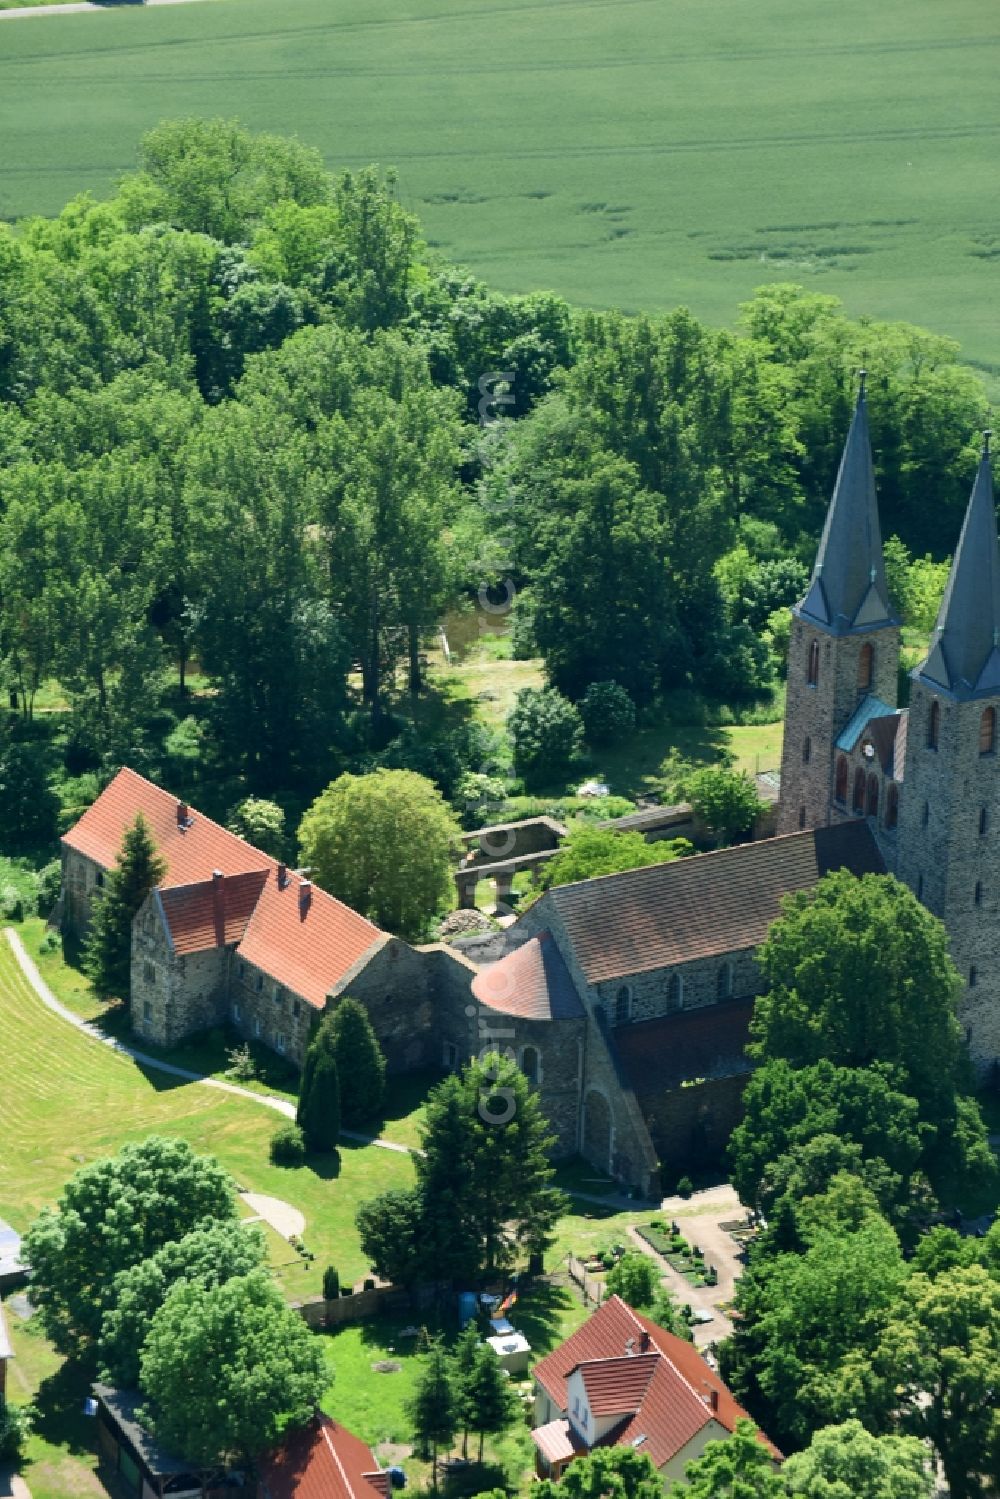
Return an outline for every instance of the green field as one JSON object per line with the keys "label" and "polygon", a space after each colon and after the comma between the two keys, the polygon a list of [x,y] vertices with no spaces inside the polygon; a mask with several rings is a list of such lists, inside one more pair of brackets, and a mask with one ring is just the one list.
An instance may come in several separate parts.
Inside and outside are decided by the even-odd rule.
{"label": "green field", "polygon": [[132,161],[140,132],[168,114],[237,115],[253,127],[296,133],[320,147],[331,167],[376,161],[400,168],[402,198],[419,213],[433,242],[504,290],[553,287],[580,304],[664,309],[683,301],[712,322],[729,323],[739,302],[762,282],[788,278],[843,298],[852,313],[911,320],[958,337],[970,359],[995,377],[1000,373],[1000,234],[994,209],[999,122],[1000,13],[982,0],[837,0],[534,0],[214,0],[205,4],[0,22],[0,216],[53,212],[80,189],[101,193]]}

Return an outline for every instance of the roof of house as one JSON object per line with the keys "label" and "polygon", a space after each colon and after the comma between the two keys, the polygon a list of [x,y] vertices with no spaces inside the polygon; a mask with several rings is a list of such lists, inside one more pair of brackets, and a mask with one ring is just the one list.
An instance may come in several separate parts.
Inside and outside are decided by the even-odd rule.
{"label": "roof of house", "polygon": [[258,1465],[264,1499],[375,1499],[375,1495],[387,1496],[389,1492],[388,1474],[380,1469],[371,1449],[357,1437],[327,1416],[318,1416],[307,1425],[290,1431],[279,1447],[261,1459]]}
{"label": "roof of house", "polygon": [[888,595],[864,389],[862,382],[824,526],[810,587],[794,611],[836,635],[896,622]]}
{"label": "roof of house", "polygon": [[[717,1374],[691,1344],[666,1331],[613,1295],[568,1339],[536,1366],[533,1375],[560,1413],[568,1410],[568,1379],[579,1368],[595,1416],[622,1414],[628,1418],[607,1433],[603,1441],[645,1451],[659,1469],[713,1419],[731,1433],[740,1419],[750,1419]],[[777,1458],[778,1449],[761,1437]]]}
{"label": "roof of house", "polygon": [[268,876],[237,950],[239,955],[317,1008],[323,1008],[328,994],[366,954],[373,953],[388,940],[378,927],[334,897],[292,874],[280,888],[276,872]]}
{"label": "roof of house", "polygon": [[553,902],[588,983],[594,984],[726,953],[757,948],[778,916],[784,894],[812,887],[825,873],[844,866],[857,875],[885,872],[885,866],[871,832],[863,822],[853,822],[779,837],[554,888],[544,898]]}
{"label": "roof of house", "polygon": [[531,1434],[535,1446],[550,1464],[564,1462],[578,1455],[586,1454],[588,1450],[587,1445],[575,1431],[566,1418],[561,1418],[534,1429]]}
{"label": "roof of house", "polygon": [[495,1010],[527,1019],[558,1020],[581,1017],[585,1012],[564,961],[550,932],[544,930],[497,962],[483,967],[472,981],[472,993],[477,1000]]}
{"label": "roof of house", "polygon": [[99,1383],[93,1386],[94,1393],[105,1408],[116,1426],[151,1474],[159,1478],[191,1473],[196,1466],[188,1460],[177,1457],[165,1450],[138,1419],[138,1413],[143,1403],[143,1396],[135,1391],[118,1389]]}
{"label": "roof of house", "polygon": [[169,887],[156,892],[174,952],[179,955],[237,943],[241,940],[268,876],[266,869],[228,876],[219,872],[218,877],[188,885]]}
{"label": "roof of house", "polygon": [[213,870],[220,869],[227,875],[269,869],[274,860],[130,769],[124,767],[62,839],[64,844],[109,870],[118,858],[125,832],[141,812],[149,826],[161,856],[168,867],[161,888],[210,880]]}
{"label": "roof of house", "polygon": [[739,1075],[751,1070],[745,1052],[754,1004],[752,996],[713,1004],[615,1028],[608,1039],[617,1053],[627,1080],[638,1095],[653,1093],[660,1094],[693,1078],[717,1078]]}
{"label": "roof of house", "polygon": [[351,908],[129,769],[122,770],[64,838],[64,843],[108,869],[115,863],[125,831],[142,811],[168,870],[155,895],[175,954],[182,955],[231,944],[250,963],[317,1008],[322,1008],[328,995],[368,953],[372,953],[388,940],[379,928]]}
{"label": "roof of house", "polygon": [[934,690],[943,690],[960,699],[1000,694],[1000,564],[993,485],[988,443],[985,444],[927,659],[916,669],[915,678],[924,680]]}

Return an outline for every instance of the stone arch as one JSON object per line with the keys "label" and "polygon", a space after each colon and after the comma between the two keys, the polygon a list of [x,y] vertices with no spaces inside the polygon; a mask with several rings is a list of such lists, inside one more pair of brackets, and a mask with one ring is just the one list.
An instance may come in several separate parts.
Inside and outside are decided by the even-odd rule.
{"label": "stone arch", "polygon": [[582,1141],[582,1155],[598,1168],[612,1174],[613,1160],[613,1118],[610,1103],[604,1091],[592,1085],[586,1090],[583,1108]]}

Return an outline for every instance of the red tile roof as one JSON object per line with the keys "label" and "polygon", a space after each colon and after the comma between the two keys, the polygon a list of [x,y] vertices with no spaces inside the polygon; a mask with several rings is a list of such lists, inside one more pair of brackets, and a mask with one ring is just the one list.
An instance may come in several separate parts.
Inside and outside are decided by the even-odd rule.
{"label": "red tile roof", "polygon": [[663,1092],[695,1077],[718,1078],[738,1075],[752,1069],[745,1052],[754,1005],[753,997],[721,1002],[613,1029],[608,1040],[617,1053],[629,1082],[639,1096],[651,1093],[661,1097]]}
{"label": "red tile roof", "polygon": [[[567,1379],[579,1368],[589,1395],[593,1385],[601,1404],[591,1403],[595,1415],[611,1415],[631,1409],[631,1418],[603,1439],[616,1445],[634,1445],[648,1454],[659,1469],[713,1419],[731,1433],[740,1419],[750,1419],[722,1381],[691,1344],[662,1329],[613,1295],[569,1339],[534,1367],[534,1377],[559,1411],[568,1411]],[[777,1449],[762,1436],[769,1449],[778,1457]],[[630,1343],[635,1354],[626,1353]]]}
{"label": "red tile roof", "polygon": [[265,870],[202,881],[196,884],[161,889],[159,897],[174,952],[179,955],[237,943],[241,940],[268,876]]}
{"label": "red tile roof", "polygon": [[550,932],[546,929],[495,963],[483,967],[472,981],[472,994],[482,1003],[495,1010],[529,1019],[547,1020],[577,1018],[585,1012],[564,961]]}
{"label": "red tile roof", "polygon": [[575,1432],[567,1419],[562,1418],[536,1428],[531,1433],[534,1444],[550,1464],[564,1462],[576,1456],[587,1453],[587,1446]]}
{"label": "red tile roof", "polygon": [[332,896],[292,874],[279,890],[276,875],[268,878],[237,950],[240,956],[321,1010],[332,987],[341,981],[360,959],[385,943],[385,936],[375,925]]}
{"label": "red tile roof", "polygon": [[140,811],[149,825],[159,851],[168,866],[161,888],[209,880],[215,868],[227,875],[270,869],[274,863],[268,856],[196,811],[187,808],[187,826],[179,822],[179,810],[185,807],[176,797],[125,767],[115,778],[61,841],[108,870],[116,863],[125,832]]}
{"label": "red tile roof", "polygon": [[866,823],[858,822],[807,831],[553,888],[545,898],[555,905],[587,981],[592,984],[760,945],[780,910],[781,897],[787,893],[812,887],[827,872],[844,866],[856,874],[885,873],[885,865]]}
{"label": "red tile roof", "polygon": [[317,1416],[312,1422],[289,1433],[280,1446],[259,1462],[263,1499],[375,1499],[375,1495],[388,1496],[388,1475],[380,1470],[371,1449],[358,1438],[327,1416]]}
{"label": "red tile roof", "polygon": [[[123,768],[62,841],[107,869],[115,863],[125,831],[142,811],[168,869],[159,889],[164,915],[178,955],[235,942],[241,956],[313,1006],[323,1009],[328,993],[345,978],[358,961],[386,941],[378,927],[329,894],[289,871],[282,889],[278,888],[279,863],[130,770]],[[222,911],[218,911],[211,878],[217,869],[223,875]]]}

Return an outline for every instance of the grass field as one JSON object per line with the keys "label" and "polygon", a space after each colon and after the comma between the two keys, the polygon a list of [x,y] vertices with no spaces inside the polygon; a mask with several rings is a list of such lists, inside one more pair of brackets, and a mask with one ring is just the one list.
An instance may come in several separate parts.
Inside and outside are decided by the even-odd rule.
{"label": "grass field", "polygon": [[552,287],[580,304],[655,309],[684,303],[716,323],[730,323],[738,303],[762,282],[791,278],[844,298],[852,313],[911,320],[958,337],[971,361],[1000,376],[1000,238],[992,190],[1000,125],[1000,15],[982,0],[841,0],[835,5],[786,0],[436,0],[432,8],[409,0],[215,0],[205,4],[0,22],[0,216],[53,212],[83,188],[100,193],[132,162],[139,134],[167,114],[237,115],[254,127],[295,133],[320,147],[331,167],[376,162],[399,167],[402,194],[440,248],[506,290]]}

